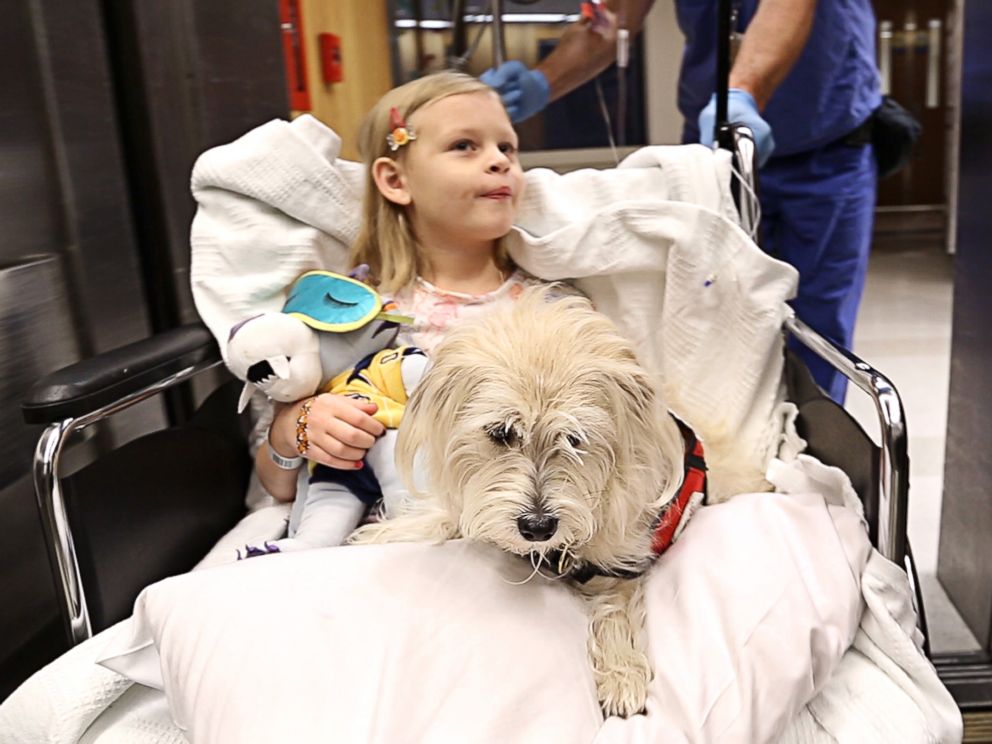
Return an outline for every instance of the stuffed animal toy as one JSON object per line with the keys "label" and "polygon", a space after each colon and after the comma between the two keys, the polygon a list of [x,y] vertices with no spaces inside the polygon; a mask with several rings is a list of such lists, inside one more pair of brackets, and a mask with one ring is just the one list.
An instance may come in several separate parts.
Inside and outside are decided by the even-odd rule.
{"label": "stuffed animal toy", "polygon": [[[362,469],[350,472],[317,465],[311,468],[308,490],[293,503],[288,538],[246,548],[249,555],[342,544],[372,505],[381,497],[386,515],[393,513],[407,493],[398,479],[394,463],[395,439],[405,403],[428,366],[426,356],[416,347],[394,347],[400,324],[410,320],[394,313],[395,307],[360,279],[361,267],[351,277],[324,271],[307,272],[293,284],[282,312],[267,312],[238,323],[230,332],[227,349],[228,368],[245,383],[238,407],[242,411],[256,389],[275,401],[292,402],[326,391],[375,402],[379,410],[373,415],[388,429],[369,450]],[[277,464],[294,468],[297,463],[275,456]]]}

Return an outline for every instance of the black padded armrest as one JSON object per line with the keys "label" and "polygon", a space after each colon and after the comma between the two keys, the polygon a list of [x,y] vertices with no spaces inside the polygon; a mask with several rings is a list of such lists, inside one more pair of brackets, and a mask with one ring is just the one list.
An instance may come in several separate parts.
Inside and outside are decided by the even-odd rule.
{"label": "black padded armrest", "polygon": [[220,360],[221,356],[214,338],[204,324],[193,324],[158,334],[149,338],[106,352],[56,371],[43,378],[32,387],[21,407],[24,420],[29,424],[48,424],[90,413],[160,381],[194,364]]}
{"label": "black padded armrest", "polygon": [[786,350],[785,378],[788,399],[797,405],[799,413],[796,423],[797,432],[807,443],[807,453],[816,457],[826,464],[838,467],[846,473],[863,504],[872,544],[877,546],[879,518],[879,449],[851,415],[819,389],[806,365],[794,351]]}

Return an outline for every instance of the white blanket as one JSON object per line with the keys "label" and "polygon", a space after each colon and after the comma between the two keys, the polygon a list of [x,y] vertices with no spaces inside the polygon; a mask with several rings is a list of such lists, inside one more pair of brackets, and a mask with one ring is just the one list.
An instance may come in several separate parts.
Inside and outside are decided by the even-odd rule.
{"label": "white blanket", "polygon": [[[577,595],[558,581],[541,579],[519,584],[531,571],[527,563],[490,547],[457,541],[440,545],[365,546],[301,552],[177,577],[148,588],[136,602],[134,622],[110,641],[105,663],[135,679],[165,690],[177,722],[197,742],[290,740],[302,744],[325,741],[331,731],[336,741],[375,744],[400,740],[496,744],[511,741],[626,742],[643,732],[647,741],[760,742],[775,740],[830,675],[855,635],[862,604],[857,582],[871,550],[859,514],[809,491],[792,494],[748,494],[697,512],[682,539],[655,564],[644,585],[648,651],[655,673],[648,689],[647,715],[602,723],[586,649],[588,617]],[[811,460],[786,466],[791,471],[825,469]],[[714,560],[712,544],[721,544],[734,561]]]}
{"label": "white blanket", "polygon": [[[729,219],[728,165],[702,147],[647,148],[628,159],[620,170],[580,172],[563,176],[540,170],[528,173],[529,190],[510,249],[517,263],[543,279],[571,278],[639,345],[644,363],[660,374],[671,406],[710,441],[732,438],[748,443],[745,455],[756,468],[772,463],[767,477],[785,493],[817,492],[857,507],[849,486],[841,482],[808,482],[809,470],[774,465],[787,407],[780,402],[781,352],[779,331],[797,278],[791,268],[766,257]],[[252,313],[281,307],[285,289],[303,270],[344,267],[345,245],[356,235],[361,169],[355,164],[337,160],[339,139],[310,116],[292,122],[270,122],[231,144],[204,153],[194,170],[193,189],[200,206],[192,231],[194,293],[201,315],[222,342],[232,324]],[[853,644],[785,735],[784,742],[847,741],[959,741],[962,725],[956,708],[918,647],[906,575],[873,552],[859,579],[867,608]],[[0,732],[19,731],[17,742],[73,741],[127,685],[121,678],[91,664],[98,650],[91,641],[44,669],[0,707]],[[607,722],[601,741],[651,741],[635,720],[616,734],[618,724]],[[63,733],[51,734],[55,722]]]}
{"label": "white blanket", "polygon": [[[804,455],[790,463],[775,460],[768,475],[796,504],[759,494],[704,511],[689,527],[702,535],[720,525],[715,515],[727,509],[742,560],[731,566],[706,565],[706,540],[682,541],[672,550],[648,589],[648,616],[663,621],[664,631],[649,620],[651,654],[657,669],[647,716],[598,723],[584,651],[582,609],[556,584],[515,587],[491,579],[500,555],[455,546],[433,559],[450,568],[443,585],[450,593],[445,616],[395,624],[385,636],[381,606],[418,607],[404,596],[419,594],[433,572],[391,570],[377,579],[392,581],[396,591],[383,592],[349,569],[356,586],[344,595],[313,586],[329,587],[335,556],[320,550],[289,557],[304,569],[285,572],[278,560],[265,560],[162,582],[149,589],[138,604],[137,624],[118,625],[73,650],[31,678],[0,707],[0,743],[174,744],[185,740],[170,720],[170,710],[197,741],[224,741],[244,723],[238,741],[272,741],[289,730],[280,715],[291,716],[300,741],[323,741],[328,730],[336,730],[345,742],[391,741],[415,720],[438,741],[506,741],[500,730],[534,731],[535,724],[553,722],[556,708],[573,728],[571,742],[638,744],[650,742],[779,742],[783,744],[960,742],[961,722],[956,707],[911,639],[914,619],[904,574],[867,547],[848,480]],[[512,621],[528,623],[537,608],[556,644],[557,656],[537,633],[541,650],[514,685],[492,685],[493,665],[505,664],[504,643],[515,649]],[[435,649],[437,633],[471,650],[475,674],[467,674],[457,655],[429,653],[434,674],[421,677],[404,662],[408,648]],[[227,546],[281,528],[285,513],[269,508],[252,515],[226,539]],[[330,663],[327,646],[342,623],[377,629],[371,657],[345,635]],[[449,685],[463,685],[461,707],[423,711],[421,690],[406,696],[414,679],[441,698]],[[562,696],[558,705],[516,723],[512,711],[536,684],[542,693]],[[753,599],[744,617],[727,616],[713,588],[730,577],[729,591],[749,591]],[[122,664],[132,650],[130,675],[170,691],[168,706],[162,692],[137,685],[93,662],[110,654]],[[822,626],[805,640],[794,617],[811,607],[822,613]],[[479,730],[470,710],[481,698],[480,717],[501,714],[499,731]],[[847,616],[857,610],[857,573],[868,608],[858,629]],[[747,551],[756,531],[776,545],[772,550]],[[347,669],[349,680],[379,694],[356,693],[334,675]],[[762,563],[791,555],[788,571],[762,569]],[[331,551],[366,560],[372,551],[344,548]],[[474,631],[492,637],[494,649],[472,640]],[[319,693],[337,680],[336,693],[328,700]],[[780,683],[770,688],[754,684],[770,675]],[[852,628],[855,644],[835,663],[839,650],[850,641]],[[566,658],[573,671],[563,677],[546,675],[565,668]],[[289,658],[292,678],[278,672]],[[500,608],[480,613],[479,601]],[[373,722],[378,738],[365,736]],[[488,630],[474,627],[492,617]],[[768,580],[743,579],[757,572]],[[789,725],[788,710],[799,712]]]}

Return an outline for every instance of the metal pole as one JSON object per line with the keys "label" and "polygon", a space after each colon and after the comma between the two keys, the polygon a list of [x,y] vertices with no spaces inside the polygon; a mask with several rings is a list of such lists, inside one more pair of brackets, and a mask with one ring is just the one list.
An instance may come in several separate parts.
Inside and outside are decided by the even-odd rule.
{"label": "metal pole", "polygon": [[452,7],[452,45],[451,52],[449,56],[449,66],[456,66],[456,63],[465,55],[468,48],[467,35],[467,26],[464,15],[464,0],[453,0]]}
{"label": "metal pole", "polygon": [[718,13],[717,38],[716,100],[716,114],[715,119],[714,140],[719,146],[729,150],[733,150],[733,143],[729,129],[728,112],[730,61],[730,52],[732,0],[719,0]]}
{"label": "metal pole", "polygon": [[75,549],[57,474],[58,463],[62,448],[69,434],[75,429],[73,419],[49,425],[38,441],[34,462],[34,485],[56,583],[57,599],[63,609],[63,619],[70,644],[75,645],[91,637],[92,633],[86,600],[81,581]]}
{"label": "metal pole", "polygon": [[493,40],[493,67],[499,67],[506,59],[506,55],[505,40],[503,30],[503,4],[502,0],[492,0],[492,6],[493,18],[492,22]]}

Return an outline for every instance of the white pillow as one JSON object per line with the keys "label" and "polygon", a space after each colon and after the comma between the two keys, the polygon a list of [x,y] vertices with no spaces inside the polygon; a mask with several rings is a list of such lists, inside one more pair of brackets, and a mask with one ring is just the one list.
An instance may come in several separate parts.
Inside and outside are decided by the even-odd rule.
{"label": "white pillow", "polygon": [[655,670],[646,715],[603,722],[586,656],[586,619],[581,601],[564,584],[537,579],[516,587],[530,567],[492,548],[458,541],[439,546],[403,545],[335,548],[263,557],[168,579],[145,590],[137,601],[132,624],[113,639],[101,663],[140,682],[165,689],[175,721],[194,742],[490,742],[691,741],[760,742],[778,735],[830,674],[854,636],[862,608],[858,580],[870,549],[859,516],[850,510],[829,505],[818,495],[754,494],[697,511],[680,541],[655,565],[646,588],[650,653]]}

